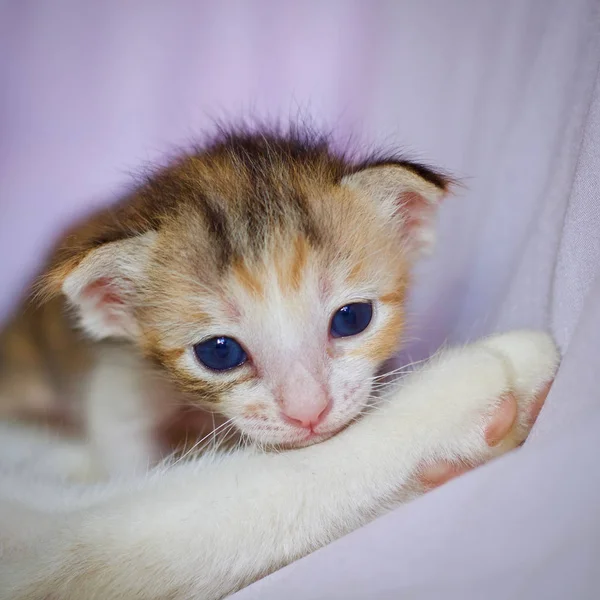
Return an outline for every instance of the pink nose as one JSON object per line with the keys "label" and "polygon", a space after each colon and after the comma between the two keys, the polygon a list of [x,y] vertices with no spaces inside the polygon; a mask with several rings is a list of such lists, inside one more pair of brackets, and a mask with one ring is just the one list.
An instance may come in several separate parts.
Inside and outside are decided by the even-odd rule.
{"label": "pink nose", "polygon": [[328,412],[330,405],[330,401],[325,389],[301,364],[297,363],[288,372],[282,388],[281,408],[283,417],[286,421],[299,427],[312,428],[322,421]]}
{"label": "pink nose", "polygon": [[329,407],[329,401],[325,405],[315,410],[312,409],[292,411],[288,409],[287,411],[283,410],[282,414],[285,420],[296,426],[310,429],[313,428],[321,422],[327,414]]}

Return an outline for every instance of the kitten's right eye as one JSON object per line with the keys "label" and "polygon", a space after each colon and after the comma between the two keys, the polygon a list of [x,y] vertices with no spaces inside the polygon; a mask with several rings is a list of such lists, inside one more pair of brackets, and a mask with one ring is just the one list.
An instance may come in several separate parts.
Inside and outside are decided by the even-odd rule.
{"label": "kitten's right eye", "polygon": [[232,369],[242,365],[247,361],[247,355],[243,348],[235,339],[227,337],[215,337],[200,343],[194,346],[194,352],[199,362],[209,369],[216,371],[224,371]]}
{"label": "kitten's right eye", "polygon": [[362,332],[367,328],[371,321],[373,313],[373,308],[371,302],[355,302],[342,307],[335,313],[331,321],[330,330],[332,337],[336,338],[353,336]]}

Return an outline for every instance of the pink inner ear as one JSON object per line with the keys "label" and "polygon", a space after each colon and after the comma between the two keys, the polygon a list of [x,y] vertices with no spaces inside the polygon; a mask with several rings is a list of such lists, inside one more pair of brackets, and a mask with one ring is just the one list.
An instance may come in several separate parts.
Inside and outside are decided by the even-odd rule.
{"label": "pink inner ear", "polygon": [[94,315],[93,318],[97,326],[101,324],[106,333],[110,335],[114,335],[127,330],[130,320],[127,309],[126,300],[122,295],[122,291],[116,283],[111,279],[107,277],[101,277],[86,286],[81,295],[81,304],[86,306],[85,311],[89,316]]}
{"label": "pink inner ear", "polygon": [[426,225],[429,220],[434,216],[437,207],[421,195],[413,191],[401,194],[400,199],[400,203],[401,209],[405,217],[405,225],[408,229],[419,228]]}
{"label": "pink inner ear", "polygon": [[117,286],[109,278],[103,277],[96,280],[87,286],[83,292],[83,297],[87,300],[95,302],[97,308],[101,308],[102,305],[112,305],[121,306],[125,304],[123,298],[119,295]]}
{"label": "pink inner ear", "polygon": [[425,251],[431,246],[433,239],[433,233],[435,217],[439,204],[429,201],[423,196],[416,192],[411,191],[402,193],[399,198],[399,205],[403,220],[402,228],[404,237],[410,241],[412,247],[419,252]]}

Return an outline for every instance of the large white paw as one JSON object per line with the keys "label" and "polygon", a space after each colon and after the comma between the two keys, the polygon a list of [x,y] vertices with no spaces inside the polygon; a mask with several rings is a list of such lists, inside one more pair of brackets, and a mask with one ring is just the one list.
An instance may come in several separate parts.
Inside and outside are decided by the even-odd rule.
{"label": "large white paw", "polygon": [[[516,331],[486,338],[465,348],[452,351],[441,357],[430,372],[434,379],[447,378],[448,399],[440,411],[440,417],[448,426],[445,440],[421,468],[422,481],[436,485],[476,465],[481,464],[518,446],[526,439],[544,402],[559,362],[559,353],[551,337],[546,333],[535,331]],[[448,373],[456,373],[456,382],[449,378]]]}
{"label": "large white paw", "polygon": [[495,353],[504,360],[510,393],[516,404],[516,417],[514,425],[506,438],[502,440],[503,449],[522,443],[526,439],[544,400],[549,386],[555,375],[560,359],[558,350],[550,335],[543,332],[523,330],[492,336],[481,342],[484,347]]}

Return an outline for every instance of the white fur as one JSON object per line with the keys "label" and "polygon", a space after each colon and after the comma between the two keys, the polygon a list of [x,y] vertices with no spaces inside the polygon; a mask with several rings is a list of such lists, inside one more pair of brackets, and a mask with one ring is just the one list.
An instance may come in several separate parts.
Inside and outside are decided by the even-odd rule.
{"label": "white fur", "polygon": [[[553,342],[544,333],[515,331],[461,348],[443,352],[388,392],[380,408],[326,442],[290,452],[265,454],[247,450],[220,457],[209,457],[159,470],[143,479],[88,488],[70,488],[58,482],[40,481],[5,465],[0,500],[0,528],[4,554],[0,563],[0,600],[84,600],[221,598],[264,574],[310,552],[371,520],[395,503],[412,497],[421,491],[414,476],[419,466],[438,459],[483,461],[507,451],[527,435],[522,417],[510,441],[490,449],[484,439],[484,426],[503,394],[510,390],[517,394],[521,416],[526,413],[537,391],[553,377],[558,358]],[[16,519],[36,526],[14,527]]]}
{"label": "white fur", "polygon": [[85,421],[87,438],[90,444],[89,464],[82,471],[78,470],[71,474],[75,479],[89,482],[111,476],[126,476],[147,471],[149,467],[154,466],[162,456],[163,450],[156,437],[157,427],[175,411],[176,405],[169,400],[160,382],[131,348],[111,345],[107,347],[96,347],[95,362],[89,378],[83,414]]}

